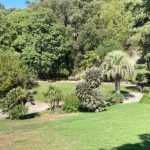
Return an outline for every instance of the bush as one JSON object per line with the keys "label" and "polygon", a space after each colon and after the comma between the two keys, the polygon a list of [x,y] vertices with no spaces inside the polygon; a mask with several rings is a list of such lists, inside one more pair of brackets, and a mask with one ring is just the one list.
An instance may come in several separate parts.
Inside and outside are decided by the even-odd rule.
{"label": "bush", "polygon": [[76,94],[80,101],[79,100],[80,108],[85,111],[99,112],[105,110],[107,104],[100,93],[99,89],[100,81],[100,73],[99,69],[95,68],[91,68],[86,74],[85,76],[85,80],[84,81],[79,83],[76,87]]}
{"label": "bush", "polygon": [[91,89],[92,88],[96,88],[100,86],[101,82],[101,73],[99,69],[95,67],[92,67],[92,68],[87,71],[86,70],[85,77],[85,81],[87,82]]}
{"label": "bush", "polygon": [[70,73],[66,68],[61,68],[59,72],[60,72],[60,77],[68,77]]}
{"label": "bush", "polygon": [[48,90],[44,95],[46,98],[46,102],[48,102],[50,106],[50,109],[53,111],[60,106],[60,102],[63,98],[62,93],[60,90],[55,87],[51,85],[50,85],[48,89]]}
{"label": "bush", "polygon": [[144,87],[143,90],[144,93],[150,93],[150,87]]}
{"label": "bush", "polygon": [[22,87],[19,87],[15,88],[11,90],[7,93],[6,98],[5,96],[2,100],[2,109],[4,113],[8,113],[10,119],[19,119],[19,118],[27,113],[27,107],[25,105],[28,100],[30,100],[30,95],[26,90],[21,88]]}
{"label": "bush", "polygon": [[112,95],[111,100],[111,102],[115,104],[118,103],[123,103],[124,97],[124,95],[120,93],[121,94],[118,93],[114,93],[116,94]]}
{"label": "bush", "polygon": [[0,51],[0,84],[0,98],[5,97],[5,96],[10,90],[19,86],[23,88],[26,88],[30,82],[30,74],[27,68],[20,59],[18,54],[15,54],[11,52],[2,52]]}
{"label": "bush", "polygon": [[147,82],[150,86],[150,72],[148,72],[145,74],[147,81]]}
{"label": "bush", "polygon": [[150,54],[149,52],[146,56],[147,67],[149,71],[150,69]]}
{"label": "bush", "polygon": [[75,94],[69,94],[71,95],[67,95],[64,99],[64,101],[63,110],[66,112],[77,112],[79,109],[79,100]]}
{"label": "bush", "polygon": [[80,70],[86,70],[86,69],[91,67],[99,61],[100,59],[96,52],[92,51],[87,52],[85,55],[84,55],[82,60],[80,64],[79,63]]}
{"label": "bush", "polygon": [[136,81],[140,83],[140,82],[144,82],[146,79],[145,73],[137,73],[136,77]]}
{"label": "bush", "polygon": [[28,110],[26,106],[21,104],[20,105],[16,105],[13,109],[10,109],[8,113],[10,114],[9,117],[11,119],[19,119],[23,116],[26,115]]}

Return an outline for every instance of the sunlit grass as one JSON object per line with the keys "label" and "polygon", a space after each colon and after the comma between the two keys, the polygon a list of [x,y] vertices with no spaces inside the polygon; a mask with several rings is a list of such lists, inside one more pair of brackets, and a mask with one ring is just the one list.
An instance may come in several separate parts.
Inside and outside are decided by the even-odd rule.
{"label": "sunlit grass", "polygon": [[[109,108],[107,111],[99,113],[80,113],[76,115],[71,116],[62,118],[62,119],[50,121],[47,117],[47,119],[43,118],[43,116],[32,119],[17,121],[4,120],[0,121],[0,149],[5,150],[98,150],[102,149],[107,150],[111,150],[115,147],[119,148],[116,150],[120,150],[119,147],[123,147],[123,150],[127,150],[125,144],[129,150],[135,150],[137,144],[137,143],[141,144],[140,136],[146,134],[150,134],[150,118],[149,120],[150,104],[144,104],[138,103],[140,104],[121,105],[117,105]],[[136,150],[141,150],[140,146]],[[142,149],[145,150],[150,150],[148,149]],[[48,117],[51,118],[51,116]]]}

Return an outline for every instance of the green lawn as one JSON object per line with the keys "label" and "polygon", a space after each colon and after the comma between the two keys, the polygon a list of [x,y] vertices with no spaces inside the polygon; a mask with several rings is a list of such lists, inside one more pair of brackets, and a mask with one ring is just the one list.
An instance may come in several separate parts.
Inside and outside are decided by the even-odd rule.
{"label": "green lawn", "polygon": [[81,113],[76,115],[53,121],[49,121],[46,117],[46,120],[43,116],[33,119],[17,121],[4,120],[0,121],[0,150],[112,150],[114,147],[117,150],[150,150],[150,104],[144,104],[138,103],[140,104],[121,105],[117,105],[110,108],[107,111],[99,113]]}
{"label": "green lawn", "polygon": [[150,104],[150,92],[149,94],[147,93],[146,95],[146,92],[141,100],[141,103]]}

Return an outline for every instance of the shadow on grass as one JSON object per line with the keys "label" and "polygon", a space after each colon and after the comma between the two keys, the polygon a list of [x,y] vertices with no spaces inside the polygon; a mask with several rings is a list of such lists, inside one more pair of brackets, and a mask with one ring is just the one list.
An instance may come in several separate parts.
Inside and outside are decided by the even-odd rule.
{"label": "shadow on grass", "polygon": [[38,113],[31,113],[33,114],[28,114],[24,116],[20,117],[21,120],[32,119],[36,117],[39,117],[41,115]]}
{"label": "shadow on grass", "polygon": [[[125,144],[118,147],[115,147],[110,150],[150,150],[150,134],[141,134],[143,135],[139,135],[139,137],[141,141],[140,143],[130,144],[132,143]],[[97,150],[109,150],[111,149],[107,149],[100,148],[100,149]]]}

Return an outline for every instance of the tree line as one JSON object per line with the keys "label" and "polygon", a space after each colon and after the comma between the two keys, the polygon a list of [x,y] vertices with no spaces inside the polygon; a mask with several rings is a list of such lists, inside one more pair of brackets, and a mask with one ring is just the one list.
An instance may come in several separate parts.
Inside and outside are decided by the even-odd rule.
{"label": "tree line", "polygon": [[150,45],[150,6],[148,0],[138,0],[134,1],[130,0],[60,0],[51,0],[33,1],[28,0],[28,7],[23,9],[5,9],[1,4],[0,11],[0,49],[3,51],[8,51],[11,53],[17,52],[20,58],[28,67],[30,71],[37,75],[38,78],[45,79],[60,77],[68,77],[69,75],[77,73],[96,61],[102,60],[107,53],[114,50],[119,49],[126,51],[131,55],[135,52],[143,53],[141,59],[142,63],[149,59]]}

